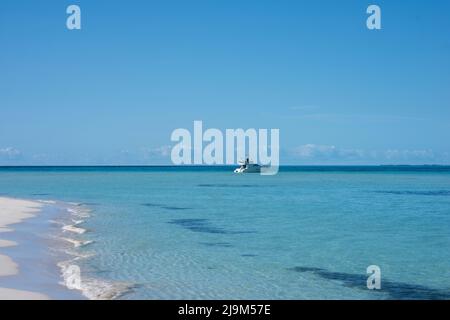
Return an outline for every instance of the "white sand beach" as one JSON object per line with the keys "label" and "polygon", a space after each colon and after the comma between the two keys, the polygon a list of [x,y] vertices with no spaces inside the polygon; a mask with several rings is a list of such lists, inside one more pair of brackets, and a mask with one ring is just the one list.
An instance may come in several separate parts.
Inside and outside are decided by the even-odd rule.
{"label": "white sand beach", "polygon": [[[0,248],[17,246],[17,243],[1,239],[1,233],[8,232],[14,232],[13,225],[36,215],[40,210],[43,205],[37,202],[8,198],[0,197]],[[12,288],[4,288],[0,287],[0,300],[26,300],[49,299],[46,295],[34,292],[18,290]],[[10,257],[0,254],[0,277],[10,276],[20,274],[20,266],[15,263]]]}

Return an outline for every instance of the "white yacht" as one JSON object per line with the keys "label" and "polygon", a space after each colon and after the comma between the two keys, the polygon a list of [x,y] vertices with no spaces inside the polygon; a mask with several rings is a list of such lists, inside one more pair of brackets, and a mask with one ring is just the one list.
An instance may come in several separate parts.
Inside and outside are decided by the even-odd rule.
{"label": "white yacht", "polygon": [[245,161],[239,161],[240,167],[235,169],[234,172],[235,173],[260,173],[261,171],[261,166],[257,164],[252,163],[249,159],[248,157]]}

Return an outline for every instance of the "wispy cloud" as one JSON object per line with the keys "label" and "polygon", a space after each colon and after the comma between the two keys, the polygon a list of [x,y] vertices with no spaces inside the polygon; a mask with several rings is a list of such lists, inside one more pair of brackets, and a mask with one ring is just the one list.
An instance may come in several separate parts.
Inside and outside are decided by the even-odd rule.
{"label": "wispy cloud", "polygon": [[171,146],[167,145],[163,145],[158,147],[148,147],[129,149],[125,149],[117,151],[110,151],[105,154],[93,153],[61,153],[57,152],[27,153],[23,153],[19,150],[11,147],[0,148],[0,165],[141,165],[164,164],[171,164],[170,160]]}
{"label": "wispy cloud", "polygon": [[166,157],[170,156],[171,152],[172,146],[168,145],[165,145],[163,146],[151,148],[141,148],[141,152],[147,155],[147,156],[156,157]]}
{"label": "wispy cloud", "polygon": [[171,150],[171,146],[167,145],[155,147],[143,147],[138,149],[126,150],[121,150],[118,155],[113,155],[109,161],[114,162],[120,164],[135,164],[139,165],[156,164],[165,164],[169,163],[170,159]]}
{"label": "wispy cloud", "polygon": [[400,115],[380,114],[372,114],[368,115],[358,114],[349,114],[327,113],[319,113],[306,113],[295,115],[290,117],[291,119],[304,120],[329,121],[335,121],[346,122],[350,121],[379,122],[386,122],[409,121],[420,121],[425,120],[424,118],[407,116]]}
{"label": "wispy cloud", "polygon": [[8,147],[4,148],[0,148],[0,164],[7,165],[13,164],[13,162],[15,162],[19,161],[22,157],[22,152],[19,150],[11,147]]}
{"label": "wispy cloud", "polygon": [[329,159],[350,159],[354,158],[358,159],[364,156],[364,150],[354,149],[341,149],[333,145],[326,145],[306,144],[293,149],[291,151],[292,154],[300,159],[320,159],[324,160]]}
{"label": "wispy cloud", "polygon": [[415,149],[411,150],[407,149],[369,150],[354,148],[342,148],[332,145],[305,144],[305,145],[290,149],[288,153],[289,157],[300,162],[313,163],[360,163],[401,164],[421,164],[450,163],[450,158],[449,153],[444,152],[439,153],[429,149]]}
{"label": "wispy cloud", "polygon": [[[291,148],[281,150],[281,163],[286,164],[344,165],[359,164],[442,164],[450,165],[450,152],[440,152],[430,149],[386,149],[376,150],[357,148],[344,148],[334,145],[316,144],[310,143]],[[16,148],[10,147],[0,148],[0,165],[119,165],[148,165],[171,164],[170,153],[173,146],[163,145],[156,147],[147,147],[113,152],[106,156],[85,155],[65,155],[48,153],[32,154],[26,154]]]}

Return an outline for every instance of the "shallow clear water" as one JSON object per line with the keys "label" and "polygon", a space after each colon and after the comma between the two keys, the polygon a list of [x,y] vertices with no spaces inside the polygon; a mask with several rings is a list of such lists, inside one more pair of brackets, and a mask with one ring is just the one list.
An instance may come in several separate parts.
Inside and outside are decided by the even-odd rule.
{"label": "shallow clear water", "polygon": [[[76,250],[96,255],[77,261],[82,271],[82,276],[133,285],[133,289],[121,298],[250,299],[408,299],[414,298],[450,299],[450,167],[303,168],[283,168],[277,176],[236,175],[228,168],[0,168],[0,194],[25,198],[79,202],[93,211],[82,225],[88,232],[72,237],[95,242]],[[382,291],[371,291],[366,288],[366,267],[378,264],[382,273]]]}

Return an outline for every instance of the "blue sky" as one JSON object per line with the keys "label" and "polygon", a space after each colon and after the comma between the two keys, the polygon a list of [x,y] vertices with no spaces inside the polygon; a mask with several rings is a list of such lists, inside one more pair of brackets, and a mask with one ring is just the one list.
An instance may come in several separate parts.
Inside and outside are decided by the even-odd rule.
{"label": "blue sky", "polygon": [[[0,1],[0,164],[148,164],[169,163],[170,133],[177,128],[192,128],[194,120],[201,120],[207,128],[280,128],[281,162],[287,164],[415,164],[429,163],[450,164],[449,122],[450,112],[450,3],[446,1],[274,1],[263,0],[105,1],[8,1]],[[382,9],[382,30],[372,32],[366,28],[366,7],[377,3]],[[66,27],[66,7],[71,4],[80,5],[82,13],[82,30],[69,31]]]}

